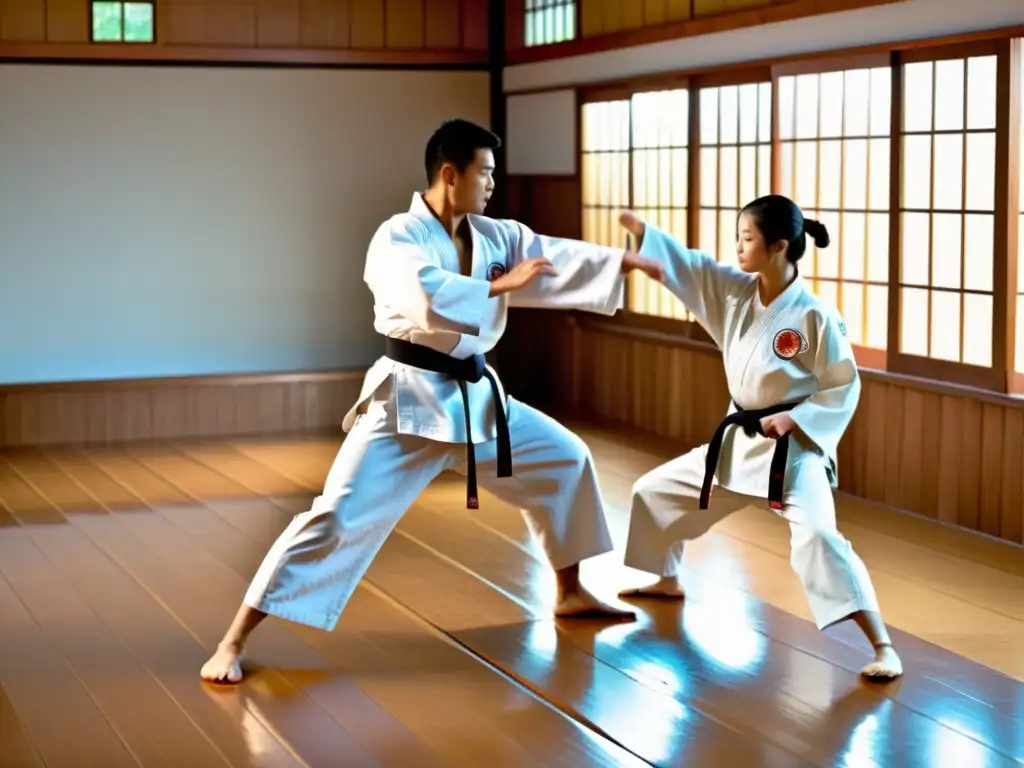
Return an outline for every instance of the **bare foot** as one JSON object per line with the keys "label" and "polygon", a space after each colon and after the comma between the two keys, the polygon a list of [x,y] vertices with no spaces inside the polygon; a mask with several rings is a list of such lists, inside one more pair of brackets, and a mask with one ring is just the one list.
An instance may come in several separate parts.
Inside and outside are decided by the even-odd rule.
{"label": "bare foot", "polygon": [[623,598],[635,598],[646,597],[681,600],[685,597],[685,592],[682,586],[675,577],[663,577],[657,582],[647,586],[623,590],[618,595]]}
{"label": "bare foot", "polygon": [[861,671],[861,675],[869,679],[885,681],[897,678],[903,674],[902,662],[894,648],[890,645],[879,645],[875,650],[875,658],[873,662],[865,666]]}
{"label": "bare foot", "polygon": [[635,611],[619,609],[603,603],[585,589],[580,588],[562,596],[555,608],[555,616],[561,618],[589,618],[636,619]]}
{"label": "bare foot", "polygon": [[231,644],[220,644],[212,657],[202,666],[200,674],[203,679],[209,682],[235,684],[242,680],[243,674],[240,663],[242,652],[242,646]]}

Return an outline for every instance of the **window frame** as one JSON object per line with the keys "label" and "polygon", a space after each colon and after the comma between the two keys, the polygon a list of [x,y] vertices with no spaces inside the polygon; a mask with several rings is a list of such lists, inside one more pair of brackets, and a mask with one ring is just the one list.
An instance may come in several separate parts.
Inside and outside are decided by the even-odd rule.
{"label": "window frame", "polygon": [[[822,58],[806,59],[775,64],[771,67],[772,85],[772,165],[773,171],[772,190],[778,192],[782,185],[782,146],[784,142],[779,132],[779,80],[784,77],[792,77],[811,74],[818,75],[857,69],[891,68],[892,55],[887,52],[881,51],[858,54],[839,53]],[[888,370],[889,327],[886,331],[886,349],[879,350],[853,343],[854,355],[859,367],[882,371]],[[894,128],[890,117],[889,138],[891,160]],[[887,280],[887,285],[891,312],[891,273]],[[890,223],[890,238],[892,213],[890,200],[888,212]],[[890,192],[891,196],[892,174],[890,165]],[[889,257],[891,270],[891,251],[892,245],[891,240]],[[892,90],[890,99],[895,100],[895,94]],[[823,141],[819,136],[816,141]],[[833,247],[840,247],[839,242]]]}
{"label": "window frame", "polygon": [[[556,0],[554,5],[539,9],[531,9],[527,7],[528,0],[517,0],[521,4],[518,15],[522,28],[519,44],[523,49],[530,50],[540,49],[554,45],[562,45],[579,39],[581,30],[581,9],[579,0],[569,0],[565,2]],[[573,13],[573,21],[571,34],[563,40],[553,40],[542,42],[527,42],[527,37],[532,17],[538,13],[556,8],[558,9],[571,8]]]}
{"label": "window frame", "polygon": [[[89,42],[93,45],[115,45],[148,46],[156,45],[158,40],[158,0],[113,0],[120,3],[121,9],[121,30],[122,40],[96,40],[95,35],[94,16],[97,2],[106,2],[111,0],[88,0],[89,6]],[[124,7],[126,3],[148,4],[152,10],[152,39],[147,41],[128,40],[124,39],[125,28]]]}
{"label": "window frame", "polygon": [[[997,55],[996,97],[1006,85],[1004,68],[1008,65],[1006,40],[990,39],[923,47],[894,53],[892,57],[892,127],[894,140],[891,151],[889,313],[889,325],[887,349],[887,369],[891,372],[918,378],[939,380],[1006,394],[1009,390],[1007,372],[1012,369],[1012,351],[1006,348],[1008,312],[1007,292],[1000,289],[1007,277],[1007,211],[1005,197],[1000,200],[1000,189],[1005,187],[1010,175],[1006,145],[1009,110],[996,103],[994,204],[993,209],[993,293],[991,366],[985,367],[903,353],[899,348],[900,324],[902,317],[900,281],[902,186],[904,65],[912,63],[931,62],[976,56]],[[932,156],[932,175],[934,179],[934,156]],[[962,333],[964,320],[960,318]]]}
{"label": "window frame", "polygon": [[[578,88],[577,109],[581,117],[584,104],[632,98],[635,94],[684,88],[688,90],[688,142],[687,243],[700,242],[700,89],[766,83],[771,83],[771,68],[767,64],[690,74],[670,74],[633,78],[614,84]],[[654,331],[709,344],[715,343],[707,332],[697,321],[662,317],[635,310],[627,302],[618,314],[618,321],[628,327]],[[773,94],[770,141],[772,157],[771,169],[772,187],[776,184],[775,142],[776,100]],[[632,154],[635,149],[630,141],[631,156],[629,186],[630,207],[633,201]],[[578,144],[578,155],[583,155],[582,136]]]}
{"label": "window frame", "polygon": [[[996,149],[998,159],[1000,148],[998,129],[1001,111],[1006,111],[1006,126],[1005,149],[1007,161],[1004,166],[997,165],[997,184],[996,195],[997,209],[1000,199],[998,181],[1004,168],[1009,175],[1006,180],[1005,205],[1009,219],[1006,224],[1006,247],[1004,295],[1007,303],[1005,348],[1007,357],[1007,392],[1016,395],[1024,395],[1024,371],[1018,373],[1016,356],[1017,342],[1018,277],[1024,265],[1024,233],[1019,225],[1024,215],[1024,198],[1021,194],[1021,188],[1024,184],[1024,29],[1006,39],[1005,71],[997,65],[997,126]],[[998,270],[994,275],[994,281],[998,279]]]}

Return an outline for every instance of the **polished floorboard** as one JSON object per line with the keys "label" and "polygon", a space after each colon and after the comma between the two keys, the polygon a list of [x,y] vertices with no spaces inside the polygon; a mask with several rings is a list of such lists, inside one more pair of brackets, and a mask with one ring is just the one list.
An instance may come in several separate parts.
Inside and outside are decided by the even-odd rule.
{"label": "polished floorboard", "polygon": [[[817,632],[788,561],[788,527],[759,504],[730,516],[688,549],[686,602],[637,601],[638,622],[553,621],[554,580],[517,512],[484,493],[479,511],[465,510],[462,478],[445,474],[426,491],[383,547],[334,633],[324,633],[270,618],[254,637],[249,650],[250,678],[237,688],[207,686],[198,679],[198,668],[221,636],[268,544],[321,487],[340,437],[302,436],[286,439],[27,450],[0,454],[0,766],[102,767],[133,766],[614,766],[918,766],[959,768],[1024,764],[1024,554],[1019,548],[839,496],[840,525],[870,569],[907,671],[903,680],[884,686],[859,679],[869,648],[851,626]],[[604,599],[647,578],[620,565],[631,483],[670,455],[670,448],[646,436],[572,422],[594,451],[618,552],[584,564],[583,579]]]}

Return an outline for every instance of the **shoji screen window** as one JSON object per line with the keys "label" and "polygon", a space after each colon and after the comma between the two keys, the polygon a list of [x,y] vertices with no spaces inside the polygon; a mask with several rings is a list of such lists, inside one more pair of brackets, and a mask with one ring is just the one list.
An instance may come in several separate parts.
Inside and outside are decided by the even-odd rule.
{"label": "shoji screen window", "polygon": [[814,292],[835,306],[841,312],[860,365],[885,369],[888,330],[889,272],[892,75],[886,56],[841,63],[835,71],[823,71],[811,63],[777,70],[780,193],[791,197],[809,218],[819,219],[829,230],[831,243],[827,249],[817,249],[811,241],[799,268]]}
{"label": "shoji screen window", "polygon": [[614,247],[626,247],[626,234],[618,223],[619,211],[630,206],[630,100],[599,101],[583,104],[581,111],[581,170],[583,218],[582,225],[583,240]]}
{"label": "shoji screen window", "polygon": [[898,369],[903,372],[997,389],[1003,374],[993,371],[997,55],[991,54],[949,56],[937,60],[933,52],[928,60],[904,59],[901,63],[902,106],[899,219]]}
{"label": "shoji screen window", "polygon": [[754,199],[771,192],[771,132],[772,88],[770,82],[714,87],[702,87],[699,91],[700,152],[699,157],[699,183],[700,209],[697,247],[726,263],[736,264],[736,223],[739,210]]}
{"label": "shoji screen window", "polygon": [[[688,175],[689,91],[684,88],[634,94],[631,101],[632,161],[632,207],[646,220],[656,224],[685,243],[688,238]],[[688,319],[688,314],[680,301],[663,286],[639,272],[630,275],[629,309],[633,312],[676,319]]]}
{"label": "shoji screen window", "polygon": [[534,46],[552,44],[574,39],[576,31],[576,0],[525,0],[524,41],[526,46]]}

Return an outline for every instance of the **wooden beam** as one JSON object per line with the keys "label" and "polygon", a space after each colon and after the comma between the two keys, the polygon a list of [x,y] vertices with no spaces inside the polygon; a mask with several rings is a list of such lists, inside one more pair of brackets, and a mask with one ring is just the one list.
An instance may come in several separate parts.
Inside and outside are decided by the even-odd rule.
{"label": "wooden beam", "polygon": [[69,44],[29,42],[0,42],[0,62],[100,62],[125,63],[292,65],[335,67],[413,67],[420,68],[441,67],[486,69],[489,63],[487,50],[416,50],[268,48],[224,46],[203,46],[119,43],[75,43]]}

